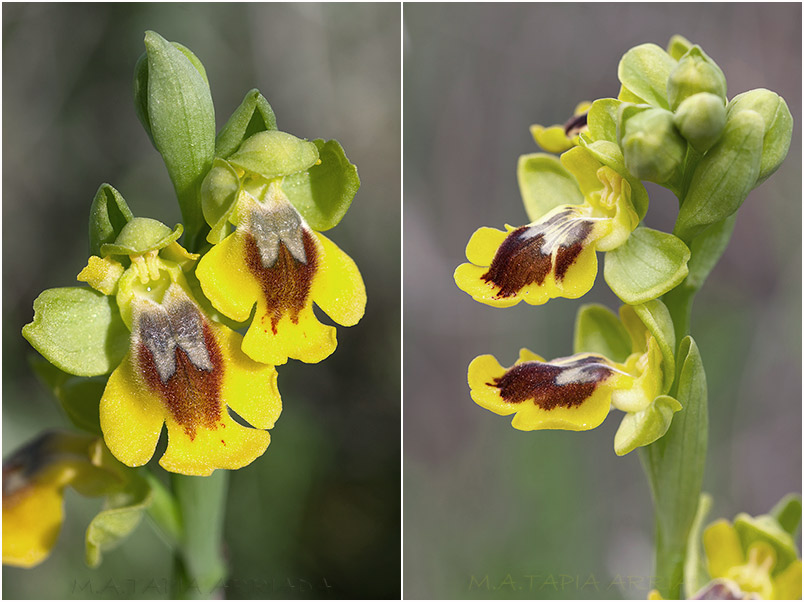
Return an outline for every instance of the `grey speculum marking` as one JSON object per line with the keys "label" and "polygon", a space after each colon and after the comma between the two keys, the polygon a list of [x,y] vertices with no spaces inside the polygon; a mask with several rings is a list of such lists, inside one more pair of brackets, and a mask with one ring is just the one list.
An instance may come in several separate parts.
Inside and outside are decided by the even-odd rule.
{"label": "grey speculum marking", "polygon": [[307,263],[303,237],[303,227],[301,217],[292,205],[286,202],[271,208],[262,208],[253,212],[250,219],[249,230],[254,238],[260,253],[261,262],[264,268],[271,268],[278,259],[280,242],[284,244],[295,260],[303,264]]}
{"label": "grey speculum marking", "polygon": [[139,335],[142,342],[150,352],[161,381],[165,383],[175,374],[176,368],[175,351],[177,347],[183,350],[192,364],[199,370],[210,371],[214,368],[205,343],[202,320],[194,304],[189,300],[174,301],[167,306],[157,305],[142,313],[139,319]]}

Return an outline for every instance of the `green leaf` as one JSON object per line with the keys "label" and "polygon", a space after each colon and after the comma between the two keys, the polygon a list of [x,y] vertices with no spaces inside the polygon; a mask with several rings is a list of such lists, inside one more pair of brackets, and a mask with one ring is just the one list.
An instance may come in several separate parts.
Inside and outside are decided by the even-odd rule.
{"label": "green leaf", "polygon": [[677,598],[682,577],[688,537],[695,517],[701,491],[706,455],[708,425],[706,380],[698,348],[691,337],[686,337],[681,343],[678,356],[680,360],[679,381],[676,397],[682,404],[682,409],[674,418],[665,436],[648,446],[641,449],[640,457],[649,476],[656,512],[656,533],[657,539],[656,574],[661,593],[667,599]]}
{"label": "green leaf", "polygon": [[710,580],[701,548],[703,523],[711,508],[712,500],[710,495],[702,493],[699,500],[698,508],[689,533],[687,544],[684,568],[684,590],[686,599],[692,599],[693,595],[706,585]]}
{"label": "green leaf", "polygon": [[309,169],[318,161],[319,155],[317,147],[314,143],[300,139],[288,133],[277,131],[265,131],[254,134],[243,143],[237,151],[228,158],[229,163],[250,172],[258,174],[268,179],[291,175]]}
{"label": "green leaf", "polygon": [[754,111],[746,110],[730,114],[720,139],[699,162],[693,174],[691,182],[678,214],[674,234],[686,241],[690,241],[709,225],[719,222],[737,211],[755,184],[759,174],[764,124],[762,117]]}
{"label": "green leaf", "polygon": [[215,153],[217,157],[227,158],[233,154],[247,138],[258,132],[277,130],[276,117],[270,105],[257,89],[252,89],[246,95],[240,106],[238,107],[218,134],[215,145]]}
{"label": "green leaf", "polygon": [[610,98],[604,98],[594,101],[589,110],[587,117],[587,123],[590,136],[593,141],[604,140],[615,143],[618,143],[617,132],[618,113],[622,104],[621,100]]}
{"label": "green leaf", "polygon": [[640,447],[648,445],[665,435],[673,419],[673,414],[681,409],[681,405],[675,398],[665,395],[660,395],[643,411],[632,413],[627,413],[623,418],[615,436],[614,445],[615,453],[620,456],[625,455]]}
{"label": "green leaf", "polygon": [[770,515],[774,517],[782,528],[792,536],[795,536],[801,524],[802,518],[802,500],[800,495],[796,494],[788,494],[779,501],[770,512]]}
{"label": "green leaf", "polygon": [[90,211],[89,222],[90,255],[100,256],[100,245],[113,242],[126,224],[133,219],[133,215],[121,194],[109,184],[104,183],[99,188],[94,197]]}
{"label": "green leaf", "polygon": [[661,48],[654,44],[643,44],[628,50],[622,58],[618,66],[618,77],[620,82],[632,93],[649,104],[663,108],[669,109],[666,93],[666,87],[669,74],[675,67],[677,62]]}
{"label": "green leaf", "polygon": [[147,94],[142,94],[142,64],[136,74],[134,82],[141,82],[135,96],[138,113],[145,111],[143,103],[147,104],[146,131],[150,126],[150,132],[155,146],[162,156],[177,194],[189,240],[191,241],[204,224],[198,195],[203,177],[211,167],[215,149],[215,125],[214,108],[208,84],[199,61],[188,58],[188,50],[170,43],[155,32],[147,31],[145,38],[147,57]]}
{"label": "green leaf", "polygon": [[702,286],[711,271],[715,266],[728,246],[736,221],[736,213],[712,225],[693,240],[690,246],[691,257],[688,263],[689,273],[683,286],[696,290]]}
{"label": "green leaf", "polygon": [[352,201],[360,186],[360,181],[356,166],[352,164],[346,156],[342,147],[336,140],[325,141],[321,139],[317,139],[312,142],[317,150],[320,162],[306,171],[286,177],[281,186],[291,202],[315,231],[325,231],[337,225],[350,207]]}
{"label": "green leaf", "polygon": [[102,434],[99,419],[99,403],[105,388],[107,379],[103,377],[86,378],[73,376],[61,370],[45,360],[38,357],[31,357],[31,365],[35,373],[46,387],[51,391],[61,405],[71,423],[82,430],[98,435]]}
{"label": "green leaf", "polygon": [[622,364],[632,351],[632,345],[630,337],[620,320],[611,310],[604,306],[596,304],[588,304],[580,307],[575,322],[574,353],[596,353]]}
{"label": "green leaf", "polygon": [[151,491],[147,481],[133,475],[124,490],[109,495],[104,505],[104,509],[93,518],[86,532],[86,562],[91,567],[97,567],[101,562],[103,553],[119,545],[137,527],[141,520],[144,512],[151,502]]}
{"label": "green leaf", "polygon": [[527,215],[531,221],[536,221],[557,206],[571,204],[579,204],[583,202],[583,196],[574,177],[562,165],[559,159],[553,155],[544,153],[533,153],[518,157],[517,176],[520,191]]}
{"label": "green leaf", "polygon": [[23,327],[22,334],[39,353],[61,370],[77,376],[95,376],[107,374],[119,364],[129,347],[129,333],[120,316],[115,300],[89,288],[79,287],[70,287],[44,290],[34,302],[34,320]]}
{"label": "green leaf", "polygon": [[663,359],[663,391],[668,392],[675,378],[675,346],[676,342],[674,326],[669,310],[661,300],[655,299],[646,303],[632,306],[626,305],[620,308],[621,321],[629,331],[636,349],[640,345],[644,346],[644,338],[629,317],[629,310],[635,314],[641,323],[651,334],[656,340],[662,353]]}
{"label": "green leaf", "polygon": [[638,227],[623,245],[605,254],[604,278],[613,292],[626,303],[633,305],[640,304],[659,297],[681,283],[688,274],[687,263],[690,257],[690,249],[679,239],[671,234],[644,227]]}

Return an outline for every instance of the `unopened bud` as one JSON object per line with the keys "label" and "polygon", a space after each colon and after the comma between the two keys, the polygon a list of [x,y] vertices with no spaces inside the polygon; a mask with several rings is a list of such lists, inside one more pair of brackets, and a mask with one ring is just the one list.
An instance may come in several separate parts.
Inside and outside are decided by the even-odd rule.
{"label": "unopened bud", "polygon": [[705,153],[715,143],[722,133],[726,120],[726,107],[722,98],[710,93],[702,92],[693,95],[682,101],[675,113],[674,118],[675,124],[682,135],[698,153]]}
{"label": "unopened bud", "polygon": [[667,84],[667,94],[671,109],[675,110],[681,102],[693,95],[703,92],[707,92],[721,97],[725,103],[727,88],[726,80],[723,73],[716,63],[703,52],[700,47],[695,45],[679,60],[678,64],[670,73]]}
{"label": "unopened bud", "polygon": [[673,122],[673,114],[666,110],[656,108],[643,111],[633,116],[625,122],[625,134],[622,140],[625,165],[629,172],[635,177],[657,183],[664,183],[671,179],[683,163],[686,154],[687,144],[677,130]]}

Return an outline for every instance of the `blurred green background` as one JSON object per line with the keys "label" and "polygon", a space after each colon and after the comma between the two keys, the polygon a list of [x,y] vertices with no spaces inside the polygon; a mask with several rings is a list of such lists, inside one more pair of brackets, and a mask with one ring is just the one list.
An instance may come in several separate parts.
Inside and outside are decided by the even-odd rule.
{"label": "blurred green background", "polygon": [[[246,468],[232,473],[226,520],[226,545],[232,573],[225,595],[229,598],[398,598],[400,589],[400,409],[399,405],[400,233],[400,7],[396,4],[143,4],[3,4],[3,456],[44,428],[68,425],[53,399],[34,378],[26,363],[32,350],[20,335],[21,326],[32,319],[32,301],[45,288],[76,285],[75,276],[87,262],[87,213],[98,185],[107,181],[122,192],[135,214],[159,219],[172,226],[180,217],[166,170],[136,118],[132,100],[132,69],[143,48],[143,31],[152,29],[191,48],[206,66],[220,128],[250,88],[259,87],[276,112],[280,129],[304,138],[337,138],[358,168],[363,184],[343,224],[327,234],[357,262],[365,280],[369,299],[366,315],[356,328],[339,328],[338,352],[318,366],[291,362],[278,370],[285,408],[265,455]],[[108,554],[99,571],[88,570],[83,561],[83,531],[101,502],[83,499],[68,490],[66,504],[67,520],[51,558],[32,571],[3,567],[4,598],[162,598],[169,595],[171,553],[146,523],[121,548]]]}
{"label": "blurred green background", "polygon": [[[465,368],[477,354],[494,353],[503,365],[511,365],[523,345],[549,358],[571,354],[574,315],[581,302],[601,302],[616,310],[619,304],[599,274],[596,288],[581,301],[557,299],[537,309],[526,304],[502,311],[477,303],[455,286],[452,276],[473,230],[527,222],[516,183],[517,156],[538,150],[529,134],[528,125],[563,123],[580,100],[617,96],[617,63],[626,49],[643,42],[665,43],[677,32],[700,44],[726,73],[730,97],[752,88],[768,87],[786,98],[796,123],[788,160],[773,177],[752,193],[741,209],[732,243],[695,303],[692,329],[702,353],[709,381],[711,437],[704,489],[715,495],[712,518],[766,512],[783,494],[801,490],[801,8],[800,4],[563,4],[533,4],[406,4],[404,8],[404,486],[404,592],[408,598],[646,598],[652,566],[652,508],[648,489],[636,453],[618,459],[612,447],[620,416],[611,416],[600,428],[587,432],[517,432],[508,418],[496,416],[470,401]],[[658,186],[650,186],[651,204],[647,225],[670,231],[678,201]]]}

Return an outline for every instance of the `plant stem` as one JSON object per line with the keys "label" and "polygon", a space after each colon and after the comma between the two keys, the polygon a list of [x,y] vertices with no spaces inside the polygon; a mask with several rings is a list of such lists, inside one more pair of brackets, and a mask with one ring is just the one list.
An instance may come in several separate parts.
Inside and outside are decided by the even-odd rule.
{"label": "plant stem", "polygon": [[179,547],[174,556],[174,597],[185,599],[200,599],[217,597],[227,575],[226,563],[223,557],[223,526],[228,480],[228,471],[218,470],[208,477],[197,477],[173,475],[172,482],[177,504],[182,518],[183,532]]}

